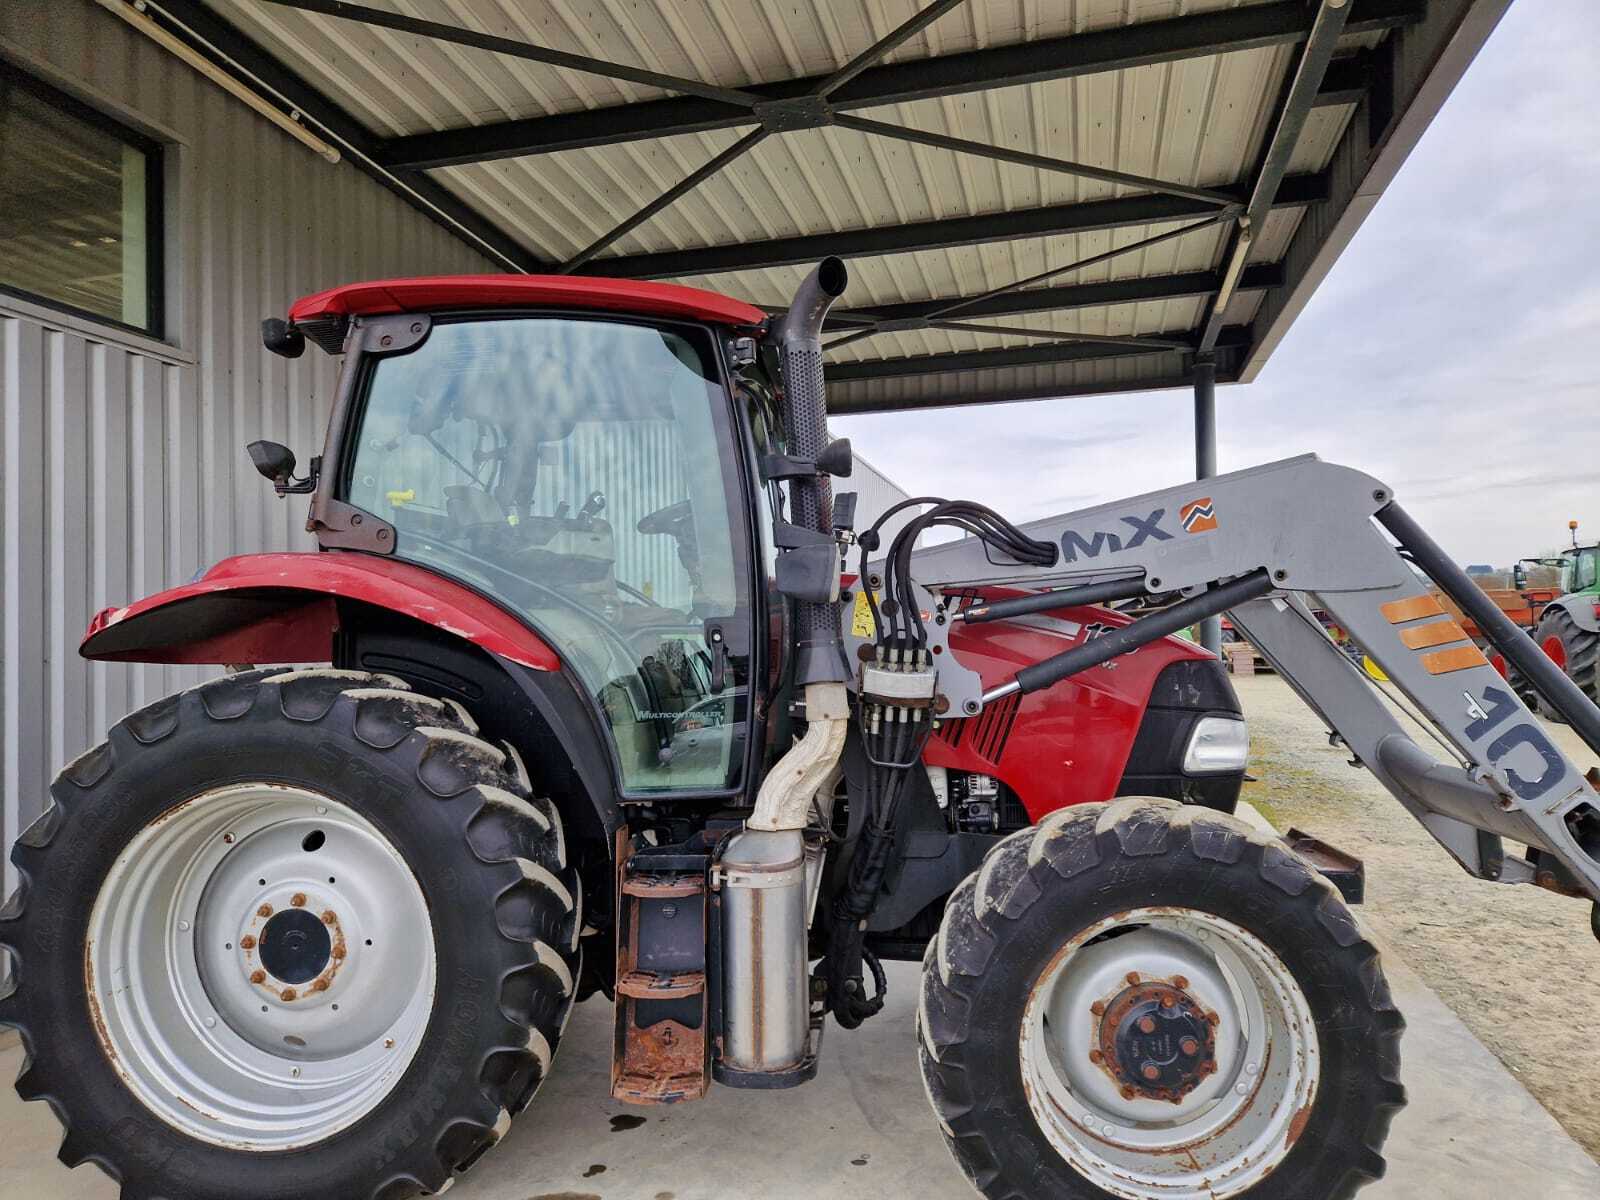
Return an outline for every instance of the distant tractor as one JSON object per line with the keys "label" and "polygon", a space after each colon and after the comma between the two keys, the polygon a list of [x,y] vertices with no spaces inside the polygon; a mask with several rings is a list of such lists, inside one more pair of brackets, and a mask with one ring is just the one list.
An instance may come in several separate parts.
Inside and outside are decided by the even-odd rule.
{"label": "distant tractor", "polygon": [[1514,585],[1520,590],[1527,589],[1527,563],[1559,567],[1559,594],[1542,606],[1533,635],[1548,657],[1555,661],[1591,700],[1600,699],[1600,679],[1597,675],[1597,660],[1600,656],[1600,544],[1579,545],[1577,538],[1578,521],[1568,522],[1573,545],[1556,558],[1523,560],[1514,567]]}

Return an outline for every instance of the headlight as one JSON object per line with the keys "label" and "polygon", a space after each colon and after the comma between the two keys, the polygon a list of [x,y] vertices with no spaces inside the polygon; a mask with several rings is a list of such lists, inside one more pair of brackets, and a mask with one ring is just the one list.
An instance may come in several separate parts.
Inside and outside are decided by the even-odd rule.
{"label": "headlight", "polygon": [[1243,771],[1247,764],[1249,741],[1246,723],[1237,717],[1207,716],[1197,722],[1190,737],[1183,761],[1183,771],[1190,774],[1204,774]]}

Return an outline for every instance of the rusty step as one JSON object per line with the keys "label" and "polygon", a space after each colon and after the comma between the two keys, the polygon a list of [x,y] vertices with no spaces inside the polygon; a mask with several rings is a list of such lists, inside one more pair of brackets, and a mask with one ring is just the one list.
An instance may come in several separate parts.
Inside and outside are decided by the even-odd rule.
{"label": "rusty step", "polygon": [[618,993],[632,998],[650,1000],[680,999],[701,994],[706,986],[705,971],[658,972],[645,970],[632,970],[618,978],[616,989]]}
{"label": "rusty step", "polygon": [[642,875],[625,877],[622,890],[625,895],[643,898],[656,899],[684,898],[703,894],[705,890],[704,880],[701,876],[671,875]]}

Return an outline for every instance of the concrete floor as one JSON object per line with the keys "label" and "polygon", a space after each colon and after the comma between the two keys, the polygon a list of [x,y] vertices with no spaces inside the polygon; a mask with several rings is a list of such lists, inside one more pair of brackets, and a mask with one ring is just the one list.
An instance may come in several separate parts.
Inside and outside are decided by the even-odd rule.
{"label": "concrete floor", "polygon": [[[504,1141],[451,1191],[453,1200],[718,1200],[759,1194],[778,1200],[801,1200],[857,1194],[937,1200],[969,1200],[974,1194],[952,1163],[934,1124],[919,1077],[912,1029],[917,967],[892,963],[890,1002],[884,1014],[852,1033],[830,1028],[818,1080],[791,1092],[742,1094],[718,1087],[699,1105],[637,1110],[607,1100],[612,1008],[598,997],[579,1008],[571,1022],[553,1078]],[[1542,1200],[1591,1200],[1600,1195],[1600,1168],[1414,974],[1391,954],[1384,961],[1395,996],[1409,1023],[1403,1047],[1403,1072],[1411,1103],[1397,1120],[1388,1144],[1389,1178],[1362,1193],[1362,1200],[1494,1200],[1537,1195]],[[22,1105],[7,1086],[0,1098],[0,1199],[17,1200],[114,1200],[117,1190],[91,1166],[68,1173],[54,1158],[60,1129],[44,1104]],[[10,1084],[22,1055],[15,1046],[0,1052],[0,1079]]]}

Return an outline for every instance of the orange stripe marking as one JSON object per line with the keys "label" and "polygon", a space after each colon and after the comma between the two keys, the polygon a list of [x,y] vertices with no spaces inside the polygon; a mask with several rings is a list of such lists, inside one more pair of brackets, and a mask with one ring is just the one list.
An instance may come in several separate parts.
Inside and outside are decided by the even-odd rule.
{"label": "orange stripe marking", "polygon": [[1462,627],[1452,620],[1447,620],[1407,628],[1399,631],[1402,642],[1407,647],[1413,650],[1469,640]]}
{"label": "orange stripe marking", "polygon": [[1431,674],[1438,675],[1488,665],[1488,661],[1475,646],[1468,645],[1422,655],[1421,660],[1424,667]]}
{"label": "orange stripe marking", "polygon": [[1420,595],[1386,603],[1381,606],[1382,613],[1391,624],[1398,624],[1430,616],[1443,615],[1444,610],[1432,596]]}

